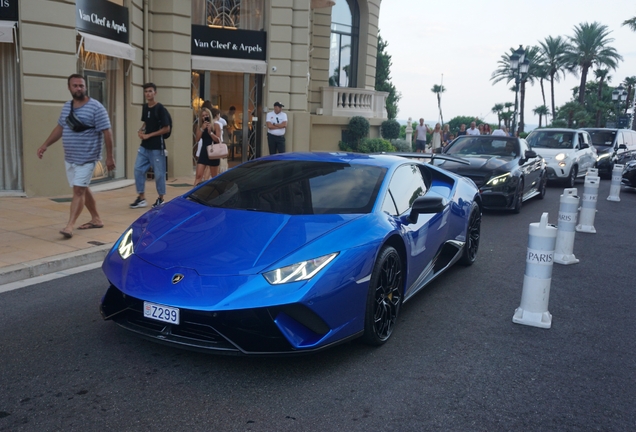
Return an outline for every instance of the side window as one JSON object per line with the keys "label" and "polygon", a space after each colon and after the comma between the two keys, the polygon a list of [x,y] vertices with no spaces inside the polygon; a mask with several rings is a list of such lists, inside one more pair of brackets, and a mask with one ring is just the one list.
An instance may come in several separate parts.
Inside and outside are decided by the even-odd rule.
{"label": "side window", "polygon": [[625,141],[623,133],[619,131],[618,133],[617,131],[617,136],[616,140],[617,146],[622,145],[620,144],[625,144]]}
{"label": "side window", "polygon": [[578,145],[579,149],[582,149],[586,147],[586,143],[585,141],[584,134],[582,133],[578,133]]}
{"label": "side window", "polygon": [[390,182],[389,189],[397,207],[397,214],[402,214],[409,209],[417,198],[425,194],[426,188],[420,169],[414,164],[400,166],[395,172]]}
{"label": "side window", "polygon": [[396,209],[395,204],[391,195],[387,190],[382,206],[382,211],[392,216],[397,216],[398,214],[397,210]]}

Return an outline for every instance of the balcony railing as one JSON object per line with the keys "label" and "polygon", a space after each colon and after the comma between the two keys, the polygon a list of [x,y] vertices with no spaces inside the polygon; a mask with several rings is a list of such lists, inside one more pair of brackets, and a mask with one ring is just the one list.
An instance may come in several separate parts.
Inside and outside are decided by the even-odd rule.
{"label": "balcony railing", "polygon": [[365,89],[358,88],[338,87],[321,87],[323,105],[322,110],[323,115],[343,117],[362,116],[368,118],[387,118],[385,103],[388,93]]}

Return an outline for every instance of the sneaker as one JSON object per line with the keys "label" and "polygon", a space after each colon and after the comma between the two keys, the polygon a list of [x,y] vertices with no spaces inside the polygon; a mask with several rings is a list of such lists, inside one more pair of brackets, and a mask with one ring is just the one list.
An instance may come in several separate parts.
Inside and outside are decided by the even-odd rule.
{"label": "sneaker", "polygon": [[155,202],[152,207],[154,208],[158,207],[164,203],[164,201],[163,199],[158,197],[156,201]]}
{"label": "sneaker", "polygon": [[139,197],[137,197],[135,201],[131,204],[130,203],[130,208],[140,208],[148,206],[146,200]]}

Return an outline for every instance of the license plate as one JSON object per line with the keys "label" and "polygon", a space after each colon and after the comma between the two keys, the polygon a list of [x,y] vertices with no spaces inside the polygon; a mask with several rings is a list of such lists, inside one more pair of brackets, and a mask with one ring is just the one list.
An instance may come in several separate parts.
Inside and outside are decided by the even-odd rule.
{"label": "license plate", "polygon": [[144,317],[156,320],[173,324],[179,324],[179,309],[177,308],[166,306],[144,301]]}

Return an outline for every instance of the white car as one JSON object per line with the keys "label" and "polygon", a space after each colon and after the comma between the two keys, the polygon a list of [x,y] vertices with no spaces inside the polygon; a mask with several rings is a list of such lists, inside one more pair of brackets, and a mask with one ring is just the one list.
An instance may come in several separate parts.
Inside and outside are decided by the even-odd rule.
{"label": "white car", "polygon": [[588,132],[580,129],[563,129],[547,128],[534,130],[527,137],[527,141],[535,152],[543,157],[547,165],[548,180],[564,182],[569,187],[573,187],[577,178],[585,176],[590,168],[594,168],[598,157],[596,149],[591,145],[592,141]]}

